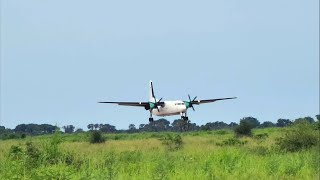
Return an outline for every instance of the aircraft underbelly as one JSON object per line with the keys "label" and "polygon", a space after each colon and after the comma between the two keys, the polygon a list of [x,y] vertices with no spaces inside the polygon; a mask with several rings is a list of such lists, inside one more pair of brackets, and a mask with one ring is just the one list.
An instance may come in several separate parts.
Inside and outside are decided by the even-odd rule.
{"label": "aircraft underbelly", "polygon": [[186,110],[185,106],[179,106],[171,105],[167,105],[164,107],[159,107],[159,112],[157,109],[153,109],[152,111],[152,115],[153,114],[157,116],[163,116],[178,115],[185,112]]}

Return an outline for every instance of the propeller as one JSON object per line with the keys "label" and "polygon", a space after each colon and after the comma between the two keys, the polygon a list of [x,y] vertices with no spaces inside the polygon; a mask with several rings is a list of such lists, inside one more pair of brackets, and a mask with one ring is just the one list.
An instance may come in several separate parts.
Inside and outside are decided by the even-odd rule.
{"label": "propeller", "polygon": [[156,101],[156,98],[154,98],[154,102],[149,102],[150,110],[155,109],[159,110],[157,111],[160,112],[160,111],[158,107],[159,106],[161,101],[163,98],[160,98],[160,100]]}
{"label": "propeller", "polygon": [[194,112],[195,110],[193,106],[193,103],[192,102],[196,100],[197,96],[192,99],[194,100],[191,100],[191,98],[189,94],[188,95],[189,101],[184,101],[186,108],[192,108],[193,110]]}
{"label": "propeller", "polygon": [[160,100],[159,99],[157,103],[155,98],[155,101],[156,107],[159,113],[159,109],[158,106],[160,103],[162,99],[161,97]]}
{"label": "propeller", "polygon": [[159,113],[160,111],[158,107],[158,106],[164,104],[162,103],[161,102],[162,98],[159,98],[161,99],[157,101],[154,93],[152,81],[150,81],[151,95],[154,100],[154,102],[149,102],[149,107],[146,107],[146,110],[150,109],[148,110],[152,111],[153,109],[157,109]]}

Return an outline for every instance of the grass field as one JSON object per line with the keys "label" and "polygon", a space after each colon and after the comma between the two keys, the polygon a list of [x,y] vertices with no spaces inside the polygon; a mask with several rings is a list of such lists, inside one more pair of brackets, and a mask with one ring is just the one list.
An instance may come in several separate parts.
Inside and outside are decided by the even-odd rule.
{"label": "grass field", "polygon": [[[234,138],[233,130],[225,130],[177,133],[147,133],[125,134],[103,134],[107,142],[99,144],[92,144],[88,143],[89,133],[62,135],[57,134],[48,136],[28,137],[24,139],[0,141],[0,179],[101,179],[198,179],[315,179],[319,179],[319,146],[315,146],[311,149],[294,152],[284,152],[277,150],[276,139],[282,136],[284,128],[255,129],[253,134],[268,134],[268,137],[256,138]],[[181,136],[183,144],[178,144],[174,141],[167,141],[162,140],[169,135],[171,137]]]}

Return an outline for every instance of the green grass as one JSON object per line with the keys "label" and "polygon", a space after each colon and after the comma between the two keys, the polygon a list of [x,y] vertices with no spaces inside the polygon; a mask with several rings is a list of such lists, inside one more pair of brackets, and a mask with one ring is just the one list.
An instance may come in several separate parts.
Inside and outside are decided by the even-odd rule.
{"label": "green grass", "polygon": [[[313,148],[292,153],[279,152],[275,146],[275,138],[282,137],[282,128],[255,129],[252,134],[260,134],[267,133],[268,137],[264,139],[258,139],[246,137],[238,140],[247,142],[244,144],[218,145],[224,141],[234,137],[233,131],[229,130],[206,131],[178,133],[169,133],[172,137],[178,134],[182,137],[183,144],[181,148],[173,150],[168,149],[162,140],[168,133],[104,134],[107,142],[99,144],[90,144],[88,133],[65,135],[58,135],[31,137],[25,139],[0,141],[0,179],[126,179],[244,179],[319,179],[319,146]],[[10,154],[11,146],[19,146],[24,152]],[[32,142],[34,147],[28,149],[32,152],[26,152],[26,142]],[[39,158],[36,152],[40,153]]]}

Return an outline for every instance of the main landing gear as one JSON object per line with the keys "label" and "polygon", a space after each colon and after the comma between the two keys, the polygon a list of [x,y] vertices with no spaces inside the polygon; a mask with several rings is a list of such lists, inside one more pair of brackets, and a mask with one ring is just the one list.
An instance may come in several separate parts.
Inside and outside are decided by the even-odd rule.
{"label": "main landing gear", "polygon": [[181,113],[181,119],[185,121],[188,121],[189,120],[186,112],[185,113]]}
{"label": "main landing gear", "polygon": [[185,121],[188,121],[189,120],[187,116],[181,116],[181,119]]}

